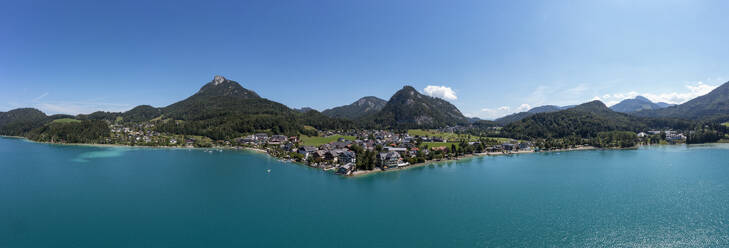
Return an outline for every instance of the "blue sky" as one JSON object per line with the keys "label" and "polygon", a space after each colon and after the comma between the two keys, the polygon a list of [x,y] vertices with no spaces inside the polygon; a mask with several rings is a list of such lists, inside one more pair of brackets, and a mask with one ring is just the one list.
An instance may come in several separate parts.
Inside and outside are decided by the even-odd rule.
{"label": "blue sky", "polygon": [[704,93],[729,80],[729,22],[727,1],[336,1],[112,1],[24,1],[0,2],[0,112],[19,107],[36,107],[48,113],[89,113],[96,110],[121,111],[142,104],[165,106],[191,95],[217,74],[239,82],[263,96],[295,108],[307,106],[320,110],[350,103],[363,96],[372,95],[387,99],[405,84],[411,85],[425,93],[445,98],[455,104],[465,115],[492,118],[544,104],[567,105],[600,99],[609,104],[640,94],[651,99],[679,103]]}

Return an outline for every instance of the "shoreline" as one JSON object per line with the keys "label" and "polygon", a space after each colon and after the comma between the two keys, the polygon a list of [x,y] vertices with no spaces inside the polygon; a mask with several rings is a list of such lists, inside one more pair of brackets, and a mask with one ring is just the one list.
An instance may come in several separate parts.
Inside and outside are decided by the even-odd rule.
{"label": "shoreline", "polygon": [[[431,160],[420,163],[412,164],[407,166],[384,170],[377,168],[372,170],[366,171],[356,171],[349,175],[344,175],[347,177],[351,177],[353,178],[366,176],[386,172],[391,172],[407,170],[412,168],[416,168],[425,166],[436,163],[455,162],[462,160],[470,159],[479,157],[490,156],[518,155],[521,154],[545,153],[552,152],[569,152],[573,151],[596,150],[601,149],[596,147],[590,146],[582,146],[582,147],[562,149],[551,150],[547,151],[538,151],[530,150],[526,151],[508,152],[509,153],[501,152],[491,152],[468,154],[458,157],[450,159],[436,160]],[[626,148],[615,149],[616,150],[622,150]],[[628,149],[636,149],[634,148],[627,148]]]}
{"label": "shoreline", "polygon": [[[394,168],[385,170],[378,168],[371,170],[361,170],[355,171],[348,175],[340,175],[344,177],[355,178],[381,173],[408,170],[414,168],[418,168],[437,163],[456,162],[463,160],[487,156],[497,156],[527,154],[542,153],[564,152],[594,150],[626,150],[637,149],[645,145],[637,145],[633,147],[623,148],[601,148],[590,146],[582,146],[574,148],[547,150],[537,151],[533,150],[510,152],[489,152],[468,154],[454,158],[437,160],[431,160],[402,167]],[[74,146],[96,147],[117,148],[166,149],[180,149],[211,150],[215,149],[232,151],[239,150],[243,150],[254,153],[260,154],[264,154],[272,158],[283,162],[292,163],[308,167],[312,167],[307,164],[273,156],[269,154],[266,150],[258,148],[246,147],[181,147],[159,146],[135,146],[119,144],[104,144],[82,143],[61,143],[33,141],[25,137],[17,136],[10,136],[0,135],[0,138],[22,139],[22,140],[34,143],[51,145]]]}
{"label": "shoreline", "polygon": [[246,147],[193,147],[171,146],[144,146],[142,145],[136,146],[120,144],[107,144],[85,143],[67,143],[45,142],[31,140],[25,137],[17,136],[10,136],[0,135],[0,138],[4,138],[21,139],[25,141],[40,144],[70,146],[98,147],[115,148],[131,148],[154,149],[190,149],[209,150],[213,149],[228,150],[246,150],[252,152],[259,153],[263,153],[267,154],[267,151],[262,149]]}

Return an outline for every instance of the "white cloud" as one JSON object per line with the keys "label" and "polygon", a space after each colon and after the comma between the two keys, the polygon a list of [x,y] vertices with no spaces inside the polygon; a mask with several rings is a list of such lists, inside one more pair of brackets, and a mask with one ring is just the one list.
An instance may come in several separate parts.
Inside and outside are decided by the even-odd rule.
{"label": "white cloud", "polygon": [[436,97],[448,100],[457,100],[456,92],[449,87],[443,86],[428,85],[424,90],[425,93],[430,96],[435,97]]}
{"label": "white cloud", "polygon": [[494,119],[508,115],[517,112],[522,112],[527,110],[531,108],[530,105],[526,104],[522,104],[517,108],[513,108],[509,106],[502,106],[495,108],[484,108],[480,110],[482,111],[474,116],[476,116],[480,118],[487,119]]}
{"label": "white cloud", "polygon": [[657,102],[664,102],[678,104],[683,103],[692,99],[696,97],[704,95],[708,93],[718,87],[718,85],[708,85],[701,82],[697,82],[692,85],[691,84],[684,86],[690,91],[686,92],[674,92],[658,94],[644,94],[645,97]]}
{"label": "white cloud", "polygon": [[525,103],[526,104],[522,104],[517,108],[517,112],[521,112],[526,111],[532,108],[531,107],[530,105]]}

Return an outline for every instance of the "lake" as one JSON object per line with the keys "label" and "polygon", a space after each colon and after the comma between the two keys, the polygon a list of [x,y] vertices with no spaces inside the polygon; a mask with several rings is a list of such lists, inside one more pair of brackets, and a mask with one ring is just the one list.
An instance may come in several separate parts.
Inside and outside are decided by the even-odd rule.
{"label": "lake", "polygon": [[482,157],[354,178],[342,177],[301,165],[280,162],[265,155],[242,151],[96,147],[38,144],[19,139],[0,138],[0,247],[546,247],[590,247],[613,246],[644,247],[708,247],[729,246],[729,145],[687,145],[643,147],[635,150],[582,151]]}

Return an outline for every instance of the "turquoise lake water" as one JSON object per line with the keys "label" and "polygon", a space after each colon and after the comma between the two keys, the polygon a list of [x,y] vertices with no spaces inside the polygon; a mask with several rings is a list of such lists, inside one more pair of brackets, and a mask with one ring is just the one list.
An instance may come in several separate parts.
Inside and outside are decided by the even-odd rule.
{"label": "turquoise lake water", "polygon": [[476,158],[357,178],[345,178],[296,164],[282,163],[265,155],[239,151],[208,152],[203,150],[87,147],[38,144],[18,139],[0,138],[0,247],[615,247],[729,247],[729,145],[643,147],[637,150],[564,152]]}

